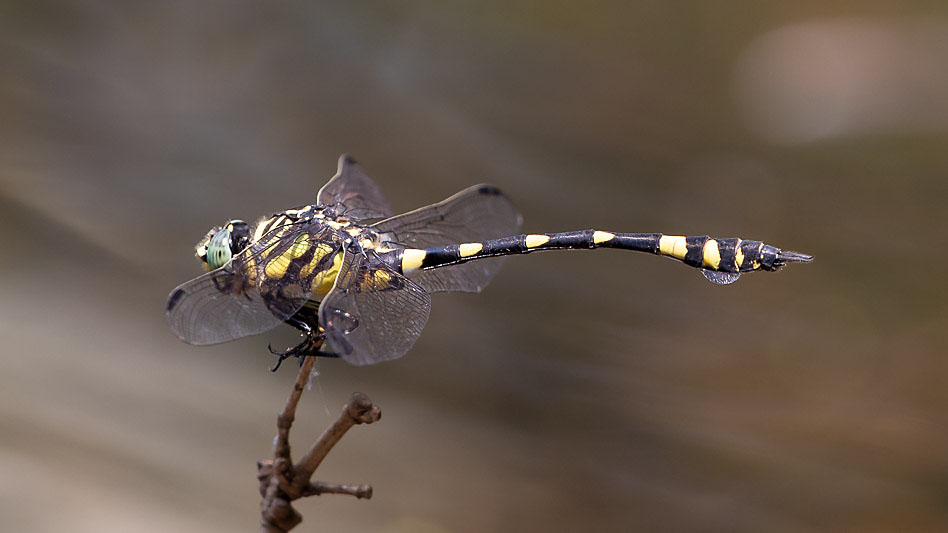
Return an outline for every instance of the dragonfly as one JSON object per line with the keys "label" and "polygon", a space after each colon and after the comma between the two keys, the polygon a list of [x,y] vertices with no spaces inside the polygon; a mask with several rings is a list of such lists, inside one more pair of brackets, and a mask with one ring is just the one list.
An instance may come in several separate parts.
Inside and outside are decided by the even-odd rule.
{"label": "dragonfly", "polygon": [[374,181],[354,159],[344,154],[339,160],[336,174],[317,192],[315,203],[268,215],[252,225],[237,219],[210,230],[194,249],[207,273],[176,287],[167,298],[166,313],[172,332],[191,345],[210,345],[259,334],[285,323],[297,328],[305,338],[297,345],[282,351],[269,350],[280,358],[272,371],[287,357],[321,356],[337,357],[355,365],[369,365],[400,358],[412,348],[427,322],[431,306],[430,293],[452,291],[479,293],[490,283],[505,256],[543,251],[607,248],[645,252],[672,258],[700,271],[712,283],[726,285],[753,271],[774,271],[792,262],[811,262],[811,255],[782,250],[761,241],[652,233],[622,233],[593,229],[566,232],[520,234],[522,216],[508,197],[492,185],[474,185],[440,202],[396,215]]}

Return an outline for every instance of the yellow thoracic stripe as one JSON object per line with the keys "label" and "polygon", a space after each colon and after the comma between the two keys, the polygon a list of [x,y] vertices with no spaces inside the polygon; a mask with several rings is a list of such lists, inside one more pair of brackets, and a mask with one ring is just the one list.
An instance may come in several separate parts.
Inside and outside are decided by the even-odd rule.
{"label": "yellow thoracic stripe", "polygon": [[661,254],[677,258],[678,259],[684,259],[687,252],[686,237],[682,236],[672,236],[664,235],[660,238],[659,247]]}
{"label": "yellow thoracic stripe", "polygon": [[265,269],[266,276],[271,279],[279,279],[283,277],[292,260],[302,256],[310,249],[309,238],[307,234],[301,234],[290,247],[277,257],[273,258],[267,265]]}
{"label": "yellow thoracic stripe", "polygon": [[[254,241],[259,245],[265,236],[270,235],[269,242],[263,243],[260,249],[259,257],[262,259],[266,258],[281,239],[286,230],[283,228],[292,222],[290,219],[282,215],[279,215],[263,221],[255,228]],[[269,229],[265,229],[270,221],[274,222],[270,225]]]}
{"label": "yellow thoracic stripe", "polygon": [[594,244],[600,244],[612,240],[615,236],[615,234],[608,232],[602,231],[594,231],[593,240]]}
{"label": "yellow thoracic stripe", "polygon": [[525,242],[526,248],[534,248],[546,244],[550,240],[550,236],[546,235],[536,234],[526,235]]}
{"label": "yellow thoracic stripe", "polygon": [[315,275],[311,283],[311,292],[318,296],[324,296],[331,290],[338,275],[342,261],[343,253],[339,252],[333,258],[331,268],[320,272]]}
{"label": "yellow thoracic stripe", "polygon": [[739,270],[743,263],[744,259],[744,255],[741,246],[741,241],[742,240],[738,239],[735,248],[735,262],[738,269]]}
{"label": "yellow thoracic stripe", "polygon": [[273,279],[279,279],[283,277],[291,261],[287,258],[285,253],[280,256],[273,259],[268,262],[265,268],[265,273],[268,278]]}
{"label": "yellow thoracic stripe", "polygon": [[718,242],[714,239],[708,239],[705,244],[703,250],[702,262],[703,266],[717,270],[720,264],[720,252]]}
{"label": "yellow thoracic stripe", "polygon": [[469,257],[475,255],[480,252],[483,248],[483,243],[465,243],[459,245],[459,257],[464,258]]}
{"label": "yellow thoracic stripe", "polygon": [[301,268],[300,275],[300,279],[305,279],[315,270],[322,259],[334,249],[331,246],[325,243],[317,243],[314,252],[312,259],[305,265]]}
{"label": "yellow thoracic stripe", "polygon": [[402,272],[408,274],[413,272],[421,267],[426,255],[426,251],[421,249],[412,249],[411,248],[403,250],[402,261]]}
{"label": "yellow thoracic stripe", "polygon": [[298,258],[304,255],[310,249],[309,236],[304,233],[299,236],[284,254],[284,255],[288,254],[292,258]]}
{"label": "yellow thoracic stripe", "polygon": [[263,237],[264,231],[266,227],[268,222],[273,219],[267,219],[263,220],[257,224],[253,237],[253,242],[258,242]]}

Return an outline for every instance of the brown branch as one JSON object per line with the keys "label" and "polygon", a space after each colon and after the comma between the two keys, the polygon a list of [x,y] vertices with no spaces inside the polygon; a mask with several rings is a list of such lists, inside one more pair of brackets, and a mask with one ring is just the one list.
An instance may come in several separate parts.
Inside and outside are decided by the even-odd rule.
{"label": "brown branch", "polygon": [[294,421],[296,408],[313,368],[315,357],[305,357],[283,411],[278,416],[277,422],[278,432],[274,448],[274,459],[257,462],[259,488],[261,496],[261,531],[267,533],[280,533],[289,531],[302,521],[302,517],[290,504],[299,498],[323,494],[346,494],[360,498],[372,498],[372,487],[368,485],[338,485],[310,481],[313,473],[328,453],[347,431],[357,424],[372,423],[380,419],[381,411],[362,393],[353,393],[338,419],[326,429],[300,461],[294,466],[290,456],[289,431]]}
{"label": "brown branch", "polygon": [[366,395],[357,392],[353,394],[345,407],[343,415],[324,431],[316,442],[300,461],[296,467],[300,473],[308,479],[331,449],[349,429],[355,425],[364,423],[369,424],[379,420],[381,416],[381,411]]}
{"label": "brown branch", "polygon": [[345,494],[353,496],[359,499],[368,499],[372,497],[373,490],[370,485],[335,485],[322,482],[311,482],[308,486],[303,488],[302,495],[306,496],[326,494]]}

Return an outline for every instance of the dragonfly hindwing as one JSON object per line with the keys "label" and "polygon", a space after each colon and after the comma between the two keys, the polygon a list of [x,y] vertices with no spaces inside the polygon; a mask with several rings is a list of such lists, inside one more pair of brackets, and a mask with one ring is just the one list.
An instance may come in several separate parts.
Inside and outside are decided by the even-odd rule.
{"label": "dragonfly hindwing", "polygon": [[[468,188],[440,202],[411,211],[376,223],[373,228],[384,234],[388,234],[395,242],[406,247],[423,248],[463,243],[475,243],[515,234],[520,231],[522,218],[512,202],[497,188],[489,185],[477,185]],[[502,259],[494,258],[423,272],[412,279],[429,292],[453,291],[480,292],[490,281],[501,265]]]}
{"label": "dragonfly hindwing", "polygon": [[372,364],[401,357],[413,346],[427,321],[430,309],[430,296],[419,285],[398,273],[379,258],[373,250],[357,251],[347,250],[333,288],[320,304],[319,320],[332,350],[349,363],[357,365]]}

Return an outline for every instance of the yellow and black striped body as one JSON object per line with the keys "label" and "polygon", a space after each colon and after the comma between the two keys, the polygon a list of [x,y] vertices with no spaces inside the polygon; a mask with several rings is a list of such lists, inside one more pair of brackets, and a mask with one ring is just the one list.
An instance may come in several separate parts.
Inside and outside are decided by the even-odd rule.
{"label": "yellow and black striped body", "polygon": [[[619,233],[597,230],[517,235],[479,242],[461,243],[428,248],[406,248],[388,240],[389,235],[319,206],[314,205],[285,211],[266,218],[257,223],[249,240],[250,260],[243,262],[243,285],[225,289],[237,295],[251,288],[259,290],[273,306],[284,300],[299,301],[302,297],[316,303],[331,290],[339,274],[345,250],[352,252],[374,251],[382,262],[412,279],[423,272],[485,258],[552,250],[611,248],[645,252],[670,257],[702,270],[707,278],[716,283],[732,283],[741,273],[759,270],[773,271],[790,261],[809,261],[809,256],[787,252],[761,242],[736,238],[717,239],[706,236],[676,236],[657,233]],[[385,271],[376,271],[375,275],[359,282],[368,289],[381,290],[390,282]],[[306,230],[301,232],[299,225],[304,225]]]}
{"label": "yellow and black striped body", "polygon": [[[338,276],[345,248],[374,249],[381,244],[379,233],[370,227],[316,206],[307,206],[302,208],[282,212],[262,220],[255,226],[250,246],[254,251],[255,261],[248,261],[245,266],[249,278],[254,280],[260,291],[279,297],[282,293],[305,294],[312,300],[317,301],[329,292]],[[307,231],[300,233],[298,224],[305,224]],[[293,238],[292,244],[282,242]]]}
{"label": "yellow and black striped body", "polygon": [[707,236],[674,236],[657,233],[617,233],[595,230],[585,230],[573,232],[519,235],[475,243],[464,243],[425,249],[405,249],[400,251],[397,263],[403,273],[409,276],[417,272],[462,263],[480,258],[529,253],[544,250],[611,248],[645,252],[667,256],[681,261],[690,266],[710,271],[729,273],[739,273],[757,270],[775,270],[789,261],[807,261],[810,257],[785,251],[758,241],[743,240],[738,238],[715,239]]}

